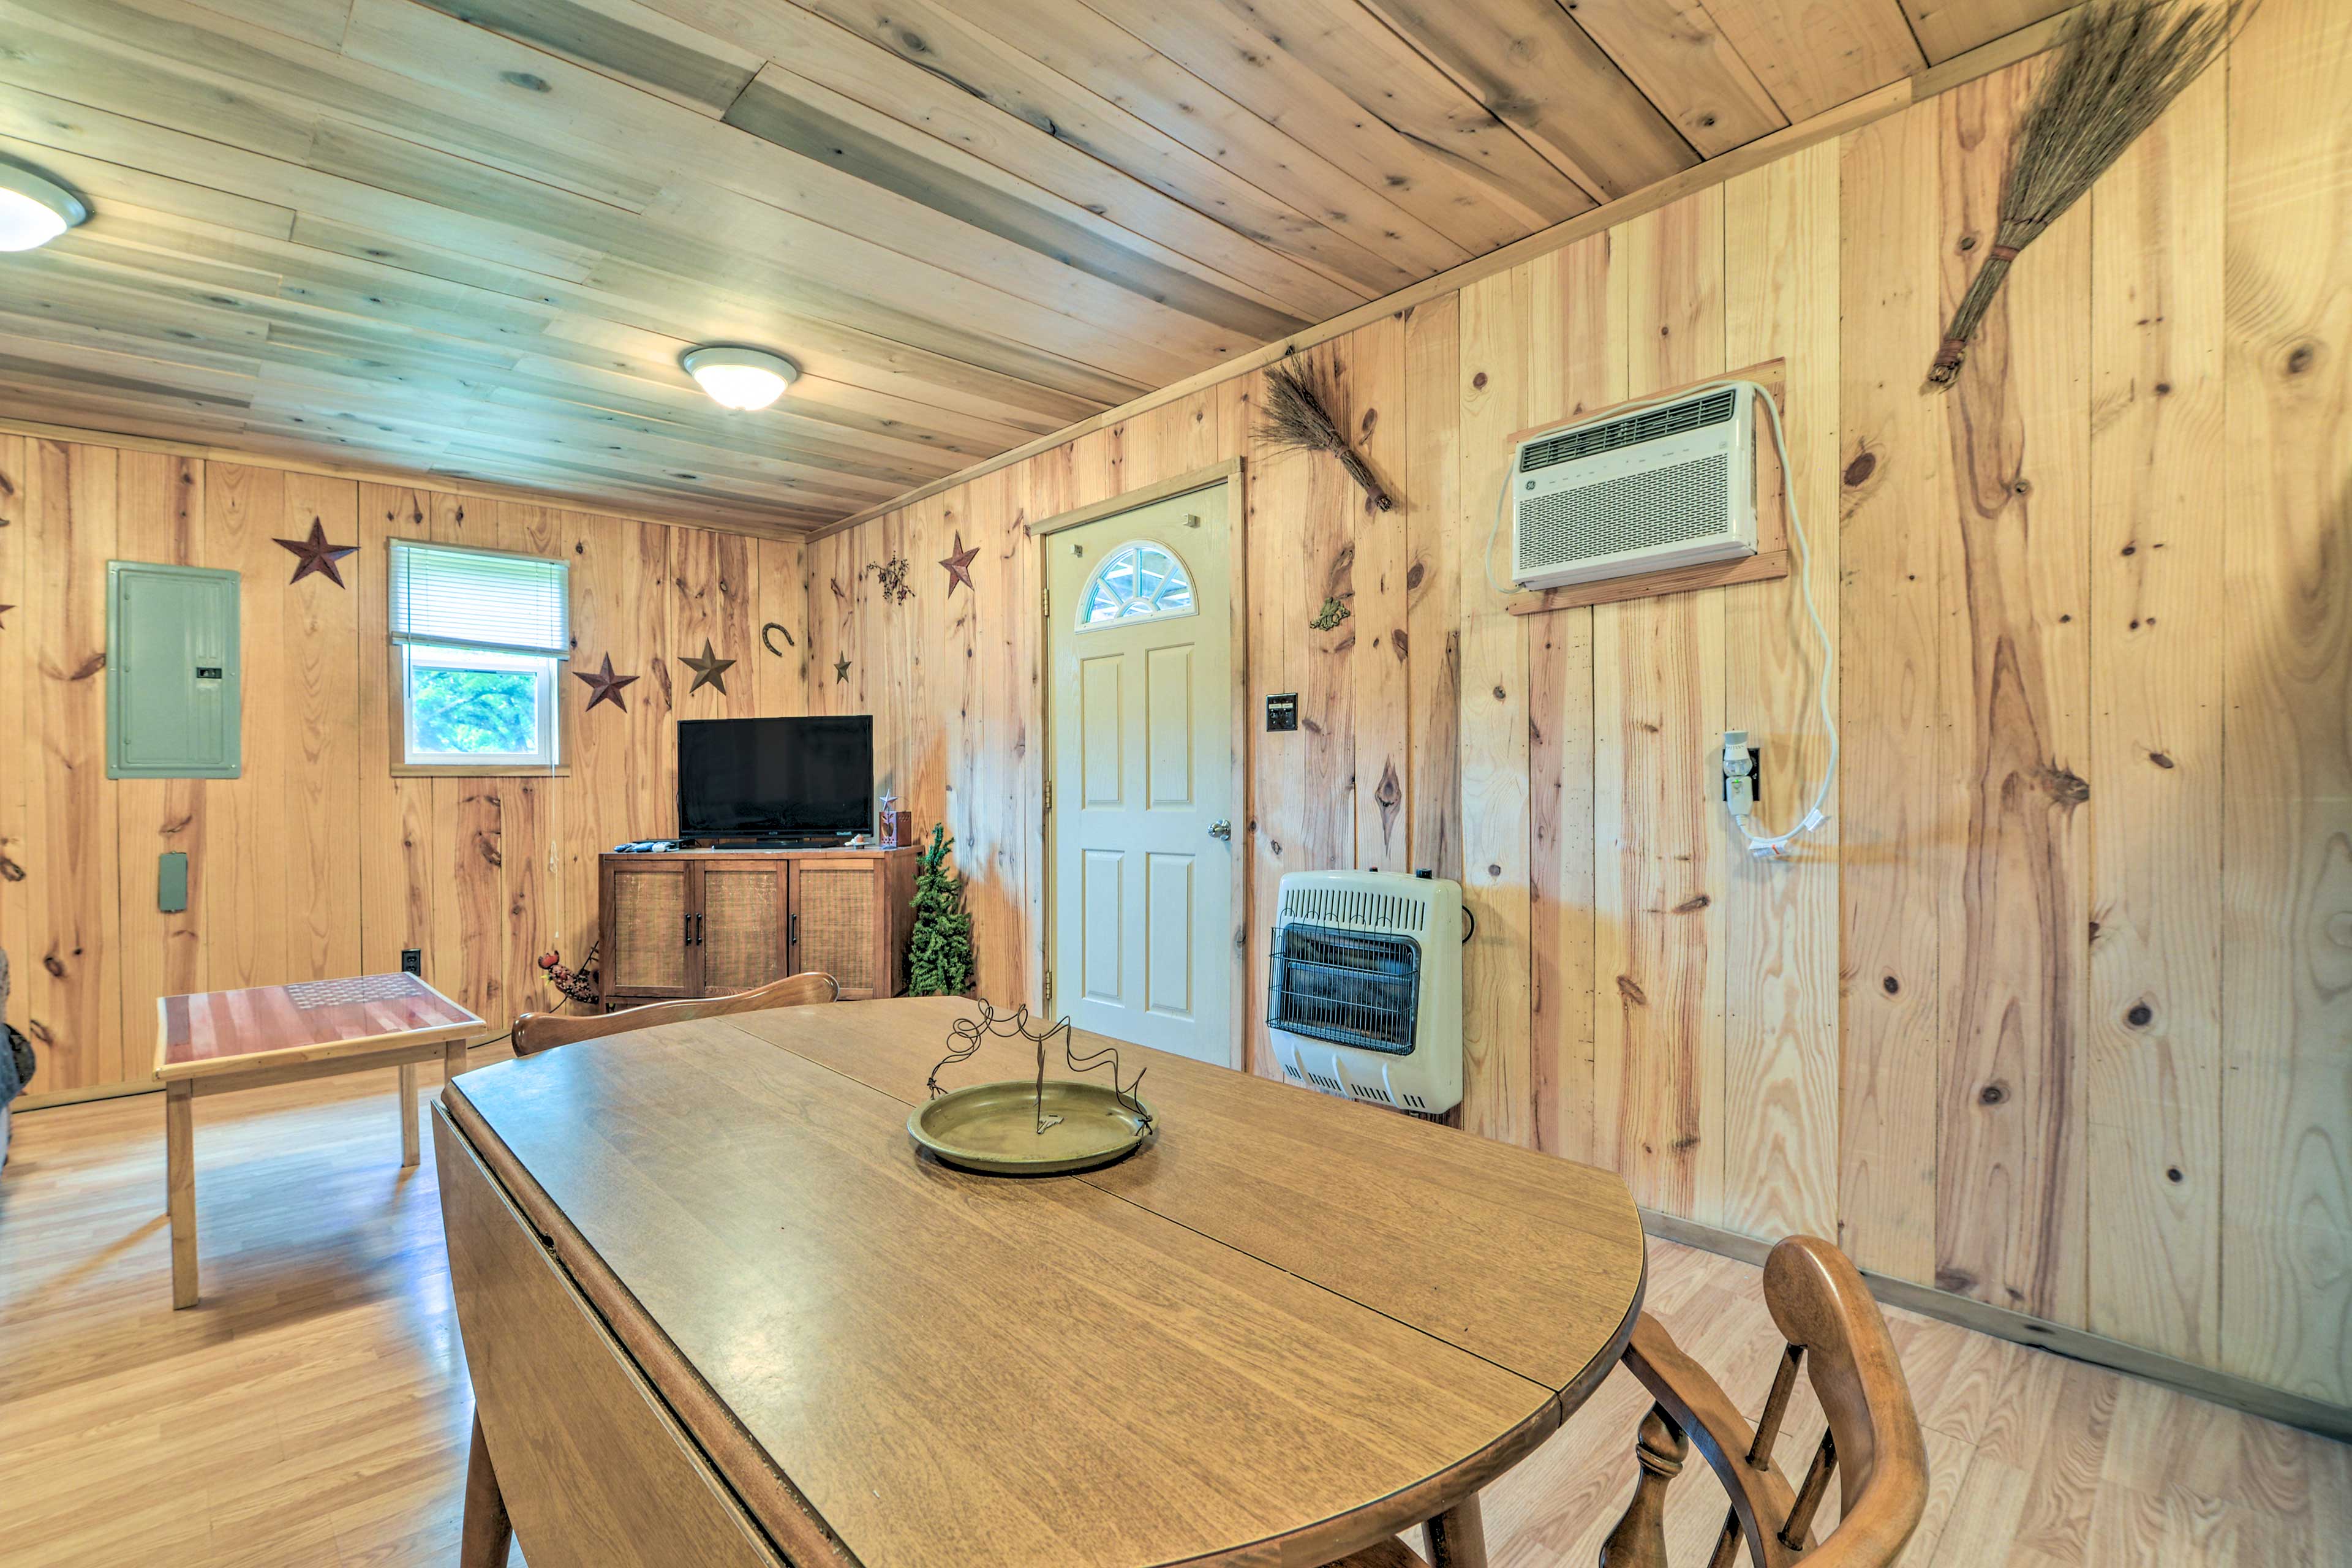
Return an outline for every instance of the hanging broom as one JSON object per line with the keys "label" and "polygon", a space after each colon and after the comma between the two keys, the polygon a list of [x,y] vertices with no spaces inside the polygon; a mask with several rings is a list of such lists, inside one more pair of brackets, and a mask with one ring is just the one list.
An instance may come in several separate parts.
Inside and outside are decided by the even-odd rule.
{"label": "hanging broom", "polygon": [[1994,242],[1952,318],[1928,380],[1946,388],[1957,381],[1968,347],[2020,252],[2066,212],[2223,50],[2257,0],[2218,0],[2212,4],[2182,4],[2180,0],[2091,0],[2070,23],[2056,63],[2012,138],[2006,188]]}
{"label": "hanging broom", "polygon": [[1350,446],[1343,431],[1328,413],[1323,389],[1314,373],[1297,363],[1286,362],[1269,371],[1266,416],[1258,432],[1261,438],[1276,448],[1328,453],[1337,458],[1377,509],[1386,512],[1393,508],[1393,500],[1361,457]]}

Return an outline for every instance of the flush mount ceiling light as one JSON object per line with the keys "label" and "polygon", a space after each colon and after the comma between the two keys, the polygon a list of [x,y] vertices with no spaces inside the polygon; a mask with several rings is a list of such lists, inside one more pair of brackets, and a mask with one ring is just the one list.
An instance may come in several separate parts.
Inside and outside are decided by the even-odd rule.
{"label": "flush mount ceiling light", "polygon": [[0,252],[26,251],[44,245],[88,218],[89,210],[82,201],[67,189],[30,169],[0,161]]}
{"label": "flush mount ceiling light", "polygon": [[684,353],[680,363],[710,397],[727,408],[746,411],[761,409],[776,402],[800,374],[799,367],[789,359],[762,350],[731,345],[705,345]]}

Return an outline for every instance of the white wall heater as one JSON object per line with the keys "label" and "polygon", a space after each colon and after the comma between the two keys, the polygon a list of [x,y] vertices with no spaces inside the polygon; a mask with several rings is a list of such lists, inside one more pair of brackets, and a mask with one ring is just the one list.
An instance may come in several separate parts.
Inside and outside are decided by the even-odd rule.
{"label": "white wall heater", "polygon": [[1271,942],[1267,1019],[1276,1058],[1288,1080],[1323,1092],[1430,1116],[1450,1110],[1463,1099],[1462,959],[1464,909],[1458,882],[1395,873],[1330,871],[1285,874],[1280,882],[1278,917]]}

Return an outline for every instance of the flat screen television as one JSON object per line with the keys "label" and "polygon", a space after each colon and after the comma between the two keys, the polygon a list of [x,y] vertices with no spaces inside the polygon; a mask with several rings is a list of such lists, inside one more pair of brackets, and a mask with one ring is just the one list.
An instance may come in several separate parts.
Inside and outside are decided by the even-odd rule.
{"label": "flat screen television", "polygon": [[870,715],[679,721],[678,831],[682,839],[826,837],[866,832],[873,826],[873,742]]}

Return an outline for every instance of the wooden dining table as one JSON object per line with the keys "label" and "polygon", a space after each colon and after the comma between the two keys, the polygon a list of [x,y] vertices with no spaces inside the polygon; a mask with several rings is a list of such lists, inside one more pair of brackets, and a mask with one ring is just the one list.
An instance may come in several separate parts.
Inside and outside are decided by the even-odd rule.
{"label": "wooden dining table", "polygon": [[[1476,1568],[1486,1561],[1477,1494],[1556,1430],[1617,1364],[1641,1306],[1645,1248],[1635,1205],[1616,1175],[1381,1110],[1128,1045],[1117,1048],[1158,1127],[1141,1149],[1110,1167],[1058,1177],[1003,1178],[959,1172],[916,1150],[905,1127],[969,1002],[929,997],[815,1005],[648,1027],[477,1069],[446,1087],[434,1125],[453,1289],[477,1403],[464,1561],[503,1563],[508,1521],[531,1561],[576,1564],[863,1565],[866,1568],[1142,1568],[1171,1563],[1318,1566],[1426,1521],[1439,1568]],[[1035,1073],[1026,1042],[996,1040],[940,1075],[947,1088]],[[1080,1054],[1114,1043],[1078,1034]]]}

